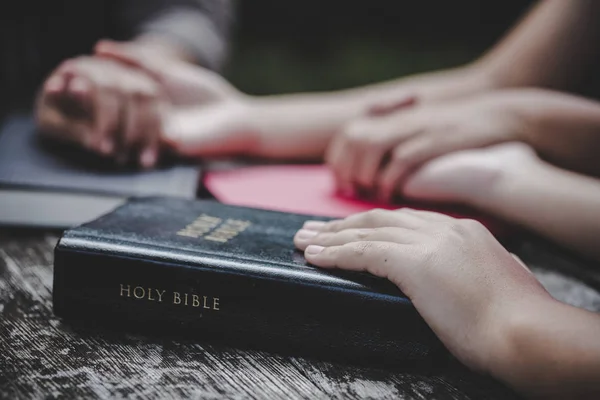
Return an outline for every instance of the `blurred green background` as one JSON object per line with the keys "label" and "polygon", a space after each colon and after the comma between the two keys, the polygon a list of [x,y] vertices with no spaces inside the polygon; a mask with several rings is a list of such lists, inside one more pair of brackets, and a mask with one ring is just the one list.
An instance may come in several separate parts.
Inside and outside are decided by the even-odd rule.
{"label": "blurred green background", "polygon": [[461,65],[477,57],[496,42],[524,14],[534,1],[518,0],[488,1],[463,0],[451,1],[438,0],[404,1],[382,0],[343,1],[309,0],[300,1],[282,0],[241,0],[236,3],[236,21],[232,36],[232,47],[225,74],[239,89],[251,94],[269,94],[304,91],[331,90],[355,86],[421,72]]}

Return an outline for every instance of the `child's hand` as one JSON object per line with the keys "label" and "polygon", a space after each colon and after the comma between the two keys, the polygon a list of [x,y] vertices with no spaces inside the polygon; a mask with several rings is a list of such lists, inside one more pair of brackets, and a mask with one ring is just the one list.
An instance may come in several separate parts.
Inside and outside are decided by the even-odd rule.
{"label": "child's hand", "polygon": [[111,157],[122,163],[129,161],[147,167],[153,166],[157,160],[162,123],[161,117],[164,101],[160,89],[155,81],[142,72],[110,60],[88,57],[81,57],[62,63],[44,84],[38,101],[36,116],[42,132],[63,140],[75,142],[94,152]]}
{"label": "child's hand", "polygon": [[513,180],[525,171],[533,173],[541,162],[534,150],[527,144],[519,142],[511,142],[490,146],[485,148],[463,150],[445,155],[428,162],[407,178],[401,194],[406,198],[423,201],[462,204],[477,208],[489,206],[491,197],[497,196],[499,190],[508,188]]}
{"label": "child's hand", "polygon": [[524,129],[524,122],[519,113],[515,112],[509,96],[493,95],[488,94],[448,103],[409,107],[384,116],[370,117],[353,123],[334,139],[328,150],[326,159],[334,171],[338,187],[342,192],[351,193],[364,190],[378,195],[382,201],[388,201],[395,191],[400,191],[402,184],[406,177],[427,161],[458,150],[481,147],[506,141],[519,140]]}
{"label": "child's hand", "polygon": [[550,296],[530,272],[495,240],[491,233],[479,223],[471,220],[460,220],[436,213],[404,209],[396,211],[375,210],[326,223],[309,220],[294,238],[295,245],[304,252],[307,261],[318,267],[365,271],[393,282],[410,298],[421,315],[450,351],[461,361],[472,368],[487,373],[508,359],[511,319],[529,312],[529,305],[549,300]]}

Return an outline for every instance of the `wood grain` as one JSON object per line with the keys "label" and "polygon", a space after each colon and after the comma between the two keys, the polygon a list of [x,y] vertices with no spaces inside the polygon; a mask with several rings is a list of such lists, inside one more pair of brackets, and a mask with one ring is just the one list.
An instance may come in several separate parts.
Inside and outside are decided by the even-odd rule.
{"label": "wood grain", "polygon": [[[498,383],[458,369],[444,370],[434,373],[392,370],[375,366],[348,365],[321,360],[287,356],[200,342],[151,337],[66,325],[52,314],[52,252],[58,236],[54,233],[4,229],[0,234],[0,398],[124,398],[157,399],[167,398],[246,399],[280,398],[293,399],[349,398],[354,399],[510,399],[517,397]],[[600,296],[594,288],[583,283],[581,274],[571,277],[564,275],[571,267],[564,262],[559,268],[534,268],[541,280],[557,298],[596,311],[600,310]],[[533,258],[541,252],[530,244],[521,246],[524,261]],[[597,276],[588,273],[589,281],[594,283]]]}

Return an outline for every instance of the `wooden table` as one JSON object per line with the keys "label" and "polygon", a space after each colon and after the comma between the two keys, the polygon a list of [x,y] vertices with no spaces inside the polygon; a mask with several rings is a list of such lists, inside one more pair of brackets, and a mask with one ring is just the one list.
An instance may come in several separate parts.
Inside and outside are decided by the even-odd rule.
{"label": "wooden table", "polygon": [[[3,229],[0,235],[0,398],[120,398],[127,397],[148,399],[169,398],[237,398],[242,399],[265,398],[318,399],[322,398],[469,399],[509,399],[517,397],[497,383],[475,375],[454,370],[437,372],[392,370],[370,366],[347,365],[320,360],[271,354],[259,351],[242,350],[208,343],[140,336],[119,332],[73,328],[54,317],[52,311],[52,277],[53,249],[58,237],[57,233]],[[590,273],[588,266],[556,251],[554,247],[535,240],[522,239],[514,250],[530,266],[553,295],[566,302],[596,311],[600,311],[600,274]]]}

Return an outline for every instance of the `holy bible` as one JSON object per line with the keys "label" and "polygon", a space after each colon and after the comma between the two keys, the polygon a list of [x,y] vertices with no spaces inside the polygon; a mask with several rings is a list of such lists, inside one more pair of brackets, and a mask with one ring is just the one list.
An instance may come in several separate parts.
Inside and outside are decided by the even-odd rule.
{"label": "holy bible", "polygon": [[309,265],[301,252],[294,248],[293,236],[307,219],[327,220],[326,218],[225,205],[215,201],[152,197],[134,199],[93,221],[65,231],[55,249],[53,301],[55,314],[66,321],[99,323],[122,328],[135,328],[144,332],[184,334],[199,340],[220,340],[230,345],[321,356],[396,363],[439,359],[446,351],[406,297],[389,281],[364,273],[325,270]]}

